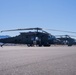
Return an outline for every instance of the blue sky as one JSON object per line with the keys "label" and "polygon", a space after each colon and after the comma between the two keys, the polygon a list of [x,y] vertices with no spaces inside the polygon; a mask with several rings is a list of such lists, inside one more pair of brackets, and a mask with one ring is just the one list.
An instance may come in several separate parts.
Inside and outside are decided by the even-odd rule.
{"label": "blue sky", "polygon": [[[53,29],[65,30],[72,31],[76,31],[76,0],[0,0],[0,31],[3,30],[8,29],[21,28],[36,27],[46,28]],[[0,35],[9,35],[13,36],[14,35],[19,34],[19,32],[9,32],[5,33],[0,33]],[[54,35],[67,34],[69,33],[61,33],[59,32],[47,31]],[[71,35],[76,35],[76,34],[68,34]]]}

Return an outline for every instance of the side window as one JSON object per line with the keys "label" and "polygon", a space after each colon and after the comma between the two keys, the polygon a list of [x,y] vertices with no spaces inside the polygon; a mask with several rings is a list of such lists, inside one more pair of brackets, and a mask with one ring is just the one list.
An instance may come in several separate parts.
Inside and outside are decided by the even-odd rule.
{"label": "side window", "polygon": [[31,37],[31,40],[34,41],[34,37]]}

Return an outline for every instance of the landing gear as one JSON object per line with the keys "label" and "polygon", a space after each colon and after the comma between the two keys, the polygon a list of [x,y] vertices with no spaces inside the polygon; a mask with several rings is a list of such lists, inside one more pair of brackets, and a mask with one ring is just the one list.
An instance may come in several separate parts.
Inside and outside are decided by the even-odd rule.
{"label": "landing gear", "polygon": [[42,47],[42,44],[37,45],[40,47]]}
{"label": "landing gear", "polygon": [[51,46],[50,44],[46,44],[42,46],[48,47]]}
{"label": "landing gear", "polygon": [[33,47],[35,45],[31,44],[27,44],[28,47]]}
{"label": "landing gear", "polygon": [[72,44],[68,44],[68,46],[72,46]]}

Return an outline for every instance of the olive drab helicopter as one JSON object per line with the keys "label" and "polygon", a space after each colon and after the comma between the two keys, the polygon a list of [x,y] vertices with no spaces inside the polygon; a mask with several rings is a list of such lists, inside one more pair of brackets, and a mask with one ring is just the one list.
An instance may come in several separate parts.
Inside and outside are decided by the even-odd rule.
{"label": "olive drab helicopter", "polygon": [[[29,30],[29,32],[21,32],[20,35],[13,37],[6,38],[4,39],[0,39],[0,42],[4,44],[8,43],[21,44],[26,44],[28,46],[36,46],[34,45],[39,46],[50,46],[50,45],[55,43],[56,39],[55,36],[54,36],[49,33],[45,31],[41,28],[37,28],[39,27],[35,28],[30,28],[18,29],[6,30],[0,31],[3,32],[16,31]],[[33,32],[33,30],[34,30],[34,31]]]}
{"label": "olive drab helicopter", "polygon": [[[46,47],[53,45],[51,44],[56,45],[66,45],[71,46],[76,43],[75,41],[76,40],[72,38],[68,35],[63,35],[65,36],[64,38],[61,34],[61,37],[57,38],[53,35],[52,35],[49,33],[45,31],[41,28],[35,27],[37,28],[28,28],[18,29],[4,30],[0,31],[3,32],[16,31],[20,31],[25,30],[29,32],[20,32],[20,35],[19,35],[12,37],[1,39],[0,40],[1,43],[4,43],[0,45],[2,46],[7,43],[20,44],[24,44],[30,47],[31,46],[40,46],[38,47],[43,46],[48,46]],[[60,30],[50,29],[46,29],[48,30],[61,32],[74,33],[76,34],[76,32],[66,31]]]}

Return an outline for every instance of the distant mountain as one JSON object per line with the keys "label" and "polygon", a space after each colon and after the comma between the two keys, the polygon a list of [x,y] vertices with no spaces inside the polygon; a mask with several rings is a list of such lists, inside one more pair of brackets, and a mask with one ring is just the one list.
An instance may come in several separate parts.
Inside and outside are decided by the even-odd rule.
{"label": "distant mountain", "polygon": [[10,36],[6,35],[0,35],[0,39],[7,38],[11,37]]}

